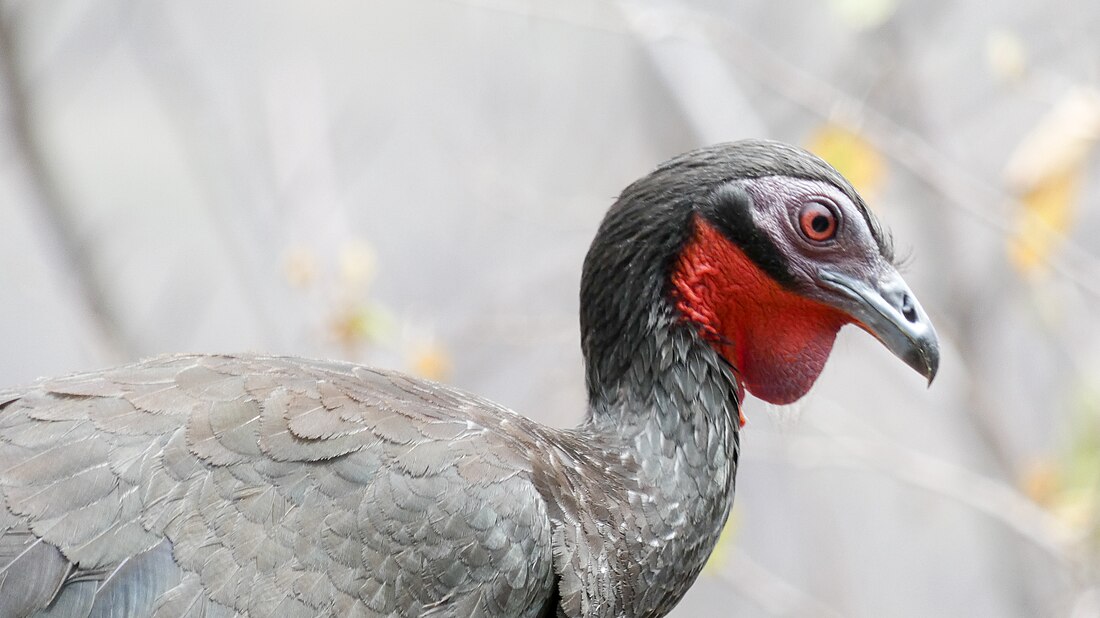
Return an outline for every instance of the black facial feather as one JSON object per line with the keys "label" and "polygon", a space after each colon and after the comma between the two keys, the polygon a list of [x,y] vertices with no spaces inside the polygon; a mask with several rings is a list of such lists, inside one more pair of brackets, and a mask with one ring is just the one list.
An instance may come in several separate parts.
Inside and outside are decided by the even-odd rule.
{"label": "black facial feather", "polygon": [[802,149],[769,140],[744,140],[706,147],[676,157],[626,188],[606,215],[584,263],[580,292],[582,348],[587,364],[587,379],[590,396],[615,384],[628,369],[642,341],[658,322],[675,322],[669,297],[672,269],[693,231],[690,218],[698,212],[741,248],[751,260],[782,284],[792,280],[785,257],[752,222],[749,195],[732,181],[780,176],[828,182],[843,192],[862,213],[884,259],[894,261],[892,240],[848,181],[820,158]]}
{"label": "black facial feather", "polygon": [[696,207],[697,211],[729,239],[739,246],[752,261],[779,283],[788,284],[793,281],[786,258],[768,235],[761,232],[754,223],[751,212],[751,196],[740,186],[728,183],[720,186],[702,199]]}

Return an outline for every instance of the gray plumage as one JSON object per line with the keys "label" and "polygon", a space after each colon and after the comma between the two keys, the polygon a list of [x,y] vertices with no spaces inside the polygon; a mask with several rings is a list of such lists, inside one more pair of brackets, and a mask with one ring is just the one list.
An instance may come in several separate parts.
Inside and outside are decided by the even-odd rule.
{"label": "gray plumage", "polygon": [[509,423],[532,424],[485,401],[444,387],[352,365],[263,357],[174,356],[100,373],[46,381],[6,404],[0,418],[0,472],[5,510],[0,526],[5,544],[0,558],[0,616],[24,615],[49,606],[53,615],[153,616],[250,614],[254,616],[375,615],[433,615],[429,603],[443,607],[446,592],[464,601],[448,615],[472,615],[478,603],[495,615],[534,615],[533,602],[551,586],[550,530],[545,508],[529,478],[529,465],[504,427]]}
{"label": "gray plumage", "polygon": [[[477,396],[435,383],[347,363],[264,356],[185,355],[163,357],[116,369],[41,381],[30,388],[0,393],[0,617],[17,616],[253,616],[481,616],[498,617],[663,616],[681,599],[704,565],[730,510],[738,455],[738,386],[732,366],[677,311],[667,289],[672,264],[689,237],[691,216],[714,206],[707,198],[733,179],[785,173],[849,185],[811,155],[766,141],[721,145],[676,159],[627,189],[608,215],[587,258],[582,283],[582,334],[590,402],[586,421],[574,430],[549,429]],[[738,237],[772,271],[782,266],[781,256],[767,256],[767,242]],[[723,221],[749,220],[748,213],[718,213]]]}
{"label": "gray plumage", "polygon": [[[681,587],[631,557],[686,549],[700,567],[711,545],[694,537],[699,519],[724,518],[726,506],[671,505],[666,497],[699,494],[695,469],[717,463],[721,435],[678,435],[679,420],[646,426],[646,447],[672,453],[677,439],[688,438],[682,474],[662,479],[662,466],[646,467],[631,450],[592,439],[584,430],[554,431],[472,395],[437,384],[350,364],[261,356],[170,356],[108,371],[44,381],[31,390],[5,395],[0,420],[0,616],[481,616],[559,615],[550,602],[559,575],[564,615],[646,615],[640,603],[666,604],[682,595]],[[628,585],[639,613],[608,603]],[[675,383],[660,396],[686,399]]]}

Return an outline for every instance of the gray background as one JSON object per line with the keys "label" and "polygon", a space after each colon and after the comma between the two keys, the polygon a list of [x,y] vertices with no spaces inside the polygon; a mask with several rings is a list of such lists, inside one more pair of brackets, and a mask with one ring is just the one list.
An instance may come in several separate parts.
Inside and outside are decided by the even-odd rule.
{"label": "gray background", "polygon": [[[1086,0],[983,2],[848,0],[824,2],[592,2],[586,1],[152,2],[26,0],[0,3],[3,94],[0,111],[0,376],[6,385],[167,352],[251,350],[350,359],[416,371],[442,358],[441,377],[552,425],[573,425],[583,413],[582,369],[577,340],[577,283],[584,252],[604,211],[624,186],[673,154],[707,143],[756,135],[805,144],[827,121],[858,132],[881,157],[887,174],[872,203],[913,257],[905,275],[936,323],[945,346],[940,376],[931,389],[865,334],[846,329],[816,389],[794,407],[774,408],[750,399],[734,518],[713,562],[674,616],[1096,616],[1100,474],[1100,333],[1094,315],[1100,299],[1100,163],[1092,148],[1100,132],[1094,101],[1100,78],[1100,3]],[[1067,201],[1069,218],[1037,273],[1022,273],[1007,258],[1007,239],[1038,227],[1022,219],[1018,185],[1068,151],[1082,181]],[[335,323],[367,325],[337,337]]]}

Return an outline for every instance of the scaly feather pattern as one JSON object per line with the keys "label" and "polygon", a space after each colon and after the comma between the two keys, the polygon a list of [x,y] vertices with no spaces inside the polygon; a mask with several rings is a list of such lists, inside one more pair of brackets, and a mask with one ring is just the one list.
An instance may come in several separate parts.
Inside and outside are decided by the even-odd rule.
{"label": "scaly feather pattern", "polygon": [[[486,400],[434,383],[351,364],[272,356],[166,356],[123,368],[44,381],[29,390],[1,395],[0,439],[0,616],[536,616],[659,615],[673,606],[693,579],[669,578],[667,570],[700,569],[719,528],[696,534],[704,522],[725,520],[737,451],[722,452],[729,400],[709,386],[708,372],[723,372],[718,364],[695,367],[671,383],[654,385],[652,397],[607,402],[608,412],[639,419],[621,439],[610,440],[593,425],[566,431],[547,429]],[[706,428],[655,412],[689,398],[696,401],[679,414],[718,421]],[[682,460],[681,474],[670,476],[644,461],[648,454]],[[719,484],[700,488],[694,478],[718,466]],[[638,405],[651,407],[653,414],[627,413]],[[699,413],[709,404],[720,416]]]}

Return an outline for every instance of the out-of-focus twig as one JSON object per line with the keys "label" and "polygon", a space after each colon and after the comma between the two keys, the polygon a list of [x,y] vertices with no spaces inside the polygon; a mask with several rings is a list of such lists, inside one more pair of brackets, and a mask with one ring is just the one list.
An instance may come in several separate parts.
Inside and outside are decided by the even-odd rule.
{"label": "out-of-focus twig", "polygon": [[[954,209],[1004,236],[1012,236],[1016,232],[999,214],[1015,204],[1016,199],[1004,190],[970,173],[921,137],[850,95],[770,53],[728,19],[711,12],[703,12],[669,4],[635,0],[621,0],[616,4],[627,21],[627,27],[616,24],[599,11],[581,18],[566,10],[549,12],[538,9],[539,4],[517,0],[445,0],[450,3],[604,31],[690,39],[717,38],[731,52],[724,55],[741,73],[812,113],[855,128],[900,164],[939,193]],[[1088,269],[1089,273],[1078,272],[1067,259],[1053,253],[1042,257],[1051,271],[1090,295],[1100,298],[1100,264],[1100,258],[1056,230],[1047,228],[1046,233],[1056,235],[1069,258]],[[707,31],[717,31],[721,36],[709,37]],[[653,32],[645,30],[655,24],[659,25]]]}
{"label": "out-of-focus twig", "polygon": [[235,106],[245,105],[235,93],[235,84],[220,63],[211,61],[193,24],[182,18],[189,15],[182,5],[139,3],[131,5],[132,17],[142,27],[133,29],[126,43],[133,48],[133,56],[153,87],[152,91],[180,128],[185,153],[199,176],[203,202],[210,218],[210,228],[225,256],[226,271],[248,308],[251,326],[258,332],[266,348],[277,348],[286,346],[292,335],[277,323],[276,313],[286,302],[281,286],[271,285],[278,250],[286,244],[276,228],[277,219],[265,210],[274,200],[272,193],[276,184],[263,164],[267,156],[259,144],[242,138],[241,118],[251,119],[252,111]]}
{"label": "out-of-focus twig", "polygon": [[739,549],[734,549],[729,552],[726,565],[717,574],[743,596],[758,606],[771,616],[795,618],[841,618],[841,613],[765,568]]}
{"label": "out-of-focus twig", "polygon": [[116,362],[130,358],[134,350],[109,301],[90,254],[77,229],[71,205],[67,203],[59,188],[37,135],[32,105],[28,98],[27,87],[11,12],[0,11],[0,81],[6,106],[6,123],[14,144],[14,152],[25,169],[35,199],[44,245],[54,252],[60,265],[57,274],[63,277],[75,300],[81,304],[94,332],[99,361]]}
{"label": "out-of-focus twig", "polygon": [[951,499],[1000,522],[1026,540],[1050,554],[1059,563],[1076,571],[1082,566],[1081,550],[1085,535],[1073,530],[1010,486],[929,455],[886,442],[839,436],[783,436],[783,440],[770,443],[763,441],[757,442],[751,456],[769,457],[809,469],[836,468],[879,471],[888,477]]}

